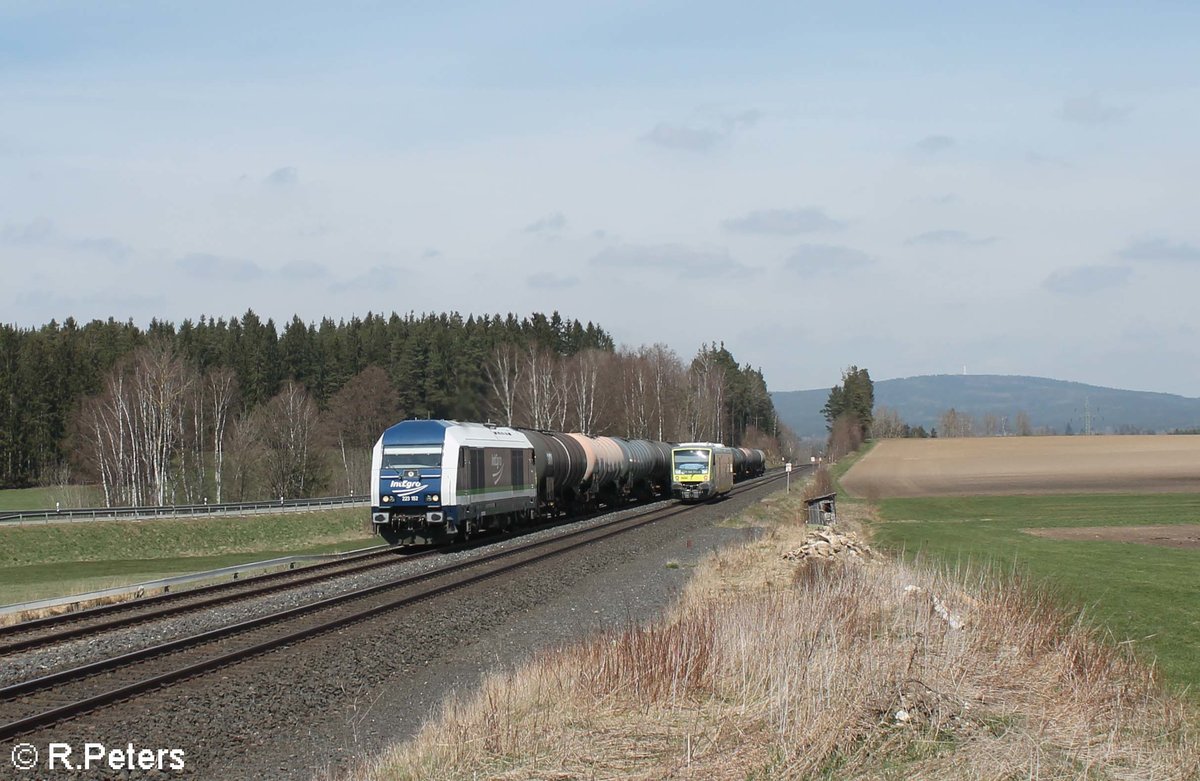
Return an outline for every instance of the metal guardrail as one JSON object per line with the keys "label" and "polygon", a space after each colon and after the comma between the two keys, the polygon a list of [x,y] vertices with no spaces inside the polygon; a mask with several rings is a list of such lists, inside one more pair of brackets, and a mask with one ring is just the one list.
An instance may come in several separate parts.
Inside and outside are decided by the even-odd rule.
{"label": "metal guardrail", "polygon": [[44,524],[124,519],[135,520],[170,517],[187,517],[228,514],[261,514],[283,511],[293,511],[369,504],[369,496],[364,495],[299,499],[213,504],[94,508],[52,510],[34,510],[0,514],[0,525],[24,525],[36,523]]}

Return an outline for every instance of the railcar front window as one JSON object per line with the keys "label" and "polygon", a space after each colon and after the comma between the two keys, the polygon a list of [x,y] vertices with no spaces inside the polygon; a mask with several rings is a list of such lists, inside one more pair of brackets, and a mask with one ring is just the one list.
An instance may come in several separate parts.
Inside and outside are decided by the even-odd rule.
{"label": "railcar front window", "polygon": [[674,454],[674,462],[676,471],[685,472],[700,472],[708,468],[709,455],[708,451],[679,451]]}
{"label": "railcar front window", "polygon": [[397,469],[427,467],[441,467],[442,454],[440,449],[424,449],[420,450],[395,448],[385,448],[382,459],[381,468],[386,469]]}

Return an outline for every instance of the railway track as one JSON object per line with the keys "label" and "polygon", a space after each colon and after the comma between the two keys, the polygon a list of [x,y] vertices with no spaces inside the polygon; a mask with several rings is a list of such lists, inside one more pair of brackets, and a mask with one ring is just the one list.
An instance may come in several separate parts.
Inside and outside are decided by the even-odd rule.
{"label": "railway track", "polygon": [[434,550],[406,553],[390,547],[311,566],[177,592],[170,592],[150,597],[37,619],[0,628],[0,657],[31,650],[86,636],[180,615],[374,570],[438,553]]}
{"label": "railway track", "polygon": [[[0,628],[0,658],[84,637],[221,606],[373,571],[431,556],[456,552],[496,541],[495,535],[483,535],[468,542],[426,550],[408,551],[395,547],[343,557],[335,561],[176,592],[164,593],[149,597],[36,619]],[[528,534],[559,525],[553,522],[522,528],[518,534]],[[604,513],[595,513],[578,517],[578,521],[588,520]]]}
{"label": "railway track", "polygon": [[[0,689],[0,740],[22,735],[132,697],[360,622],[426,599],[493,578],[652,523],[690,512],[694,506],[673,505],[643,511],[620,519],[437,567],[417,574],[406,575],[353,592],[329,598],[35,678],[27,679]],[[734,495],[784,479],[780,472],[735,486]]]}

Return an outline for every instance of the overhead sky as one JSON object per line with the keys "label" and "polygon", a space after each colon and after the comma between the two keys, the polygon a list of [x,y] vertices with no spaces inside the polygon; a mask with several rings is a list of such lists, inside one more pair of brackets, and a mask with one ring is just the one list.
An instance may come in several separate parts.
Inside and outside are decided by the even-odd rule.
{"label": "overhead sky", "polygon": [[739,360],[761,367],[773,391],[831,386],[850,363],[867,368],[876,379],[932,373],[1016,373],[1200,397],[1200,2],[808,3],[611,2],[591,3],[69,2],[8,0],[0,9],[0,319],[29,327],[66,318],[173,319],[256,313],[280,321],[388,312],[549,313],[596,321],[629,346],[665,341],[687,358],[704,342],[723,341]]}

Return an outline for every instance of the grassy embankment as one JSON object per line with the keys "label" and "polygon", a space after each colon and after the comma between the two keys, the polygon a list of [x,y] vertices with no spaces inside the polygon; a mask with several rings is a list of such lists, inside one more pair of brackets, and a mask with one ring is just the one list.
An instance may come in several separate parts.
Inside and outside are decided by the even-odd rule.
{"label": "grassy embankment", "polygon": [[183,573],[189,573],[289,555],[340,552],[379,543],[368,531],[363,508],[214,518],[185,518],[144,521],[85,522],[0,528],[0,605],[77,593]]}
{"label": "grassy embankment", "polygon": [[[895,557],[823,562],[785,560],[805,539],[800,494],[776,495],[750,511],[767,530],[758,540],[713,554],[701,564],[680,601],[659,624],[616,631],[540,655],[514,672],[490,676],[479,691],[452,699],[415,739],[384,756],[360,776],[373,780],[419,778],[838,778],[1137,778],[1190,779],[1200,773],[1194,706],[1161,689],[1150,669],[1055,606],[1045,594],[982,575],[968,582],[941,569]],[[870,504],[850,500],[840,504],[840,530],[872,527]]]}
{"label": "grassy embankment", "polygon": [[55,509],[57,501],[64,508],[92,507],[103,506],[103,496],[101,490],[94,486],[81,486],[72,485],[56,487],[41,487],[18,489],[0,489],[0,513],[27,510],[40,510]]}

